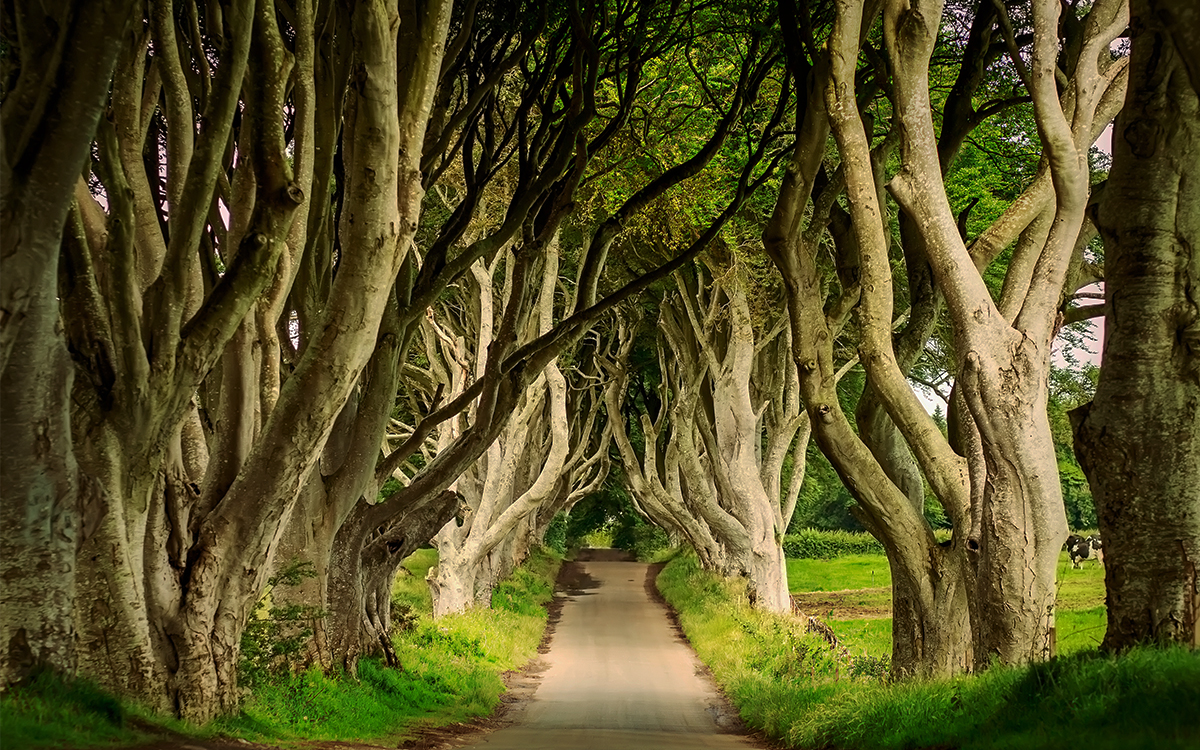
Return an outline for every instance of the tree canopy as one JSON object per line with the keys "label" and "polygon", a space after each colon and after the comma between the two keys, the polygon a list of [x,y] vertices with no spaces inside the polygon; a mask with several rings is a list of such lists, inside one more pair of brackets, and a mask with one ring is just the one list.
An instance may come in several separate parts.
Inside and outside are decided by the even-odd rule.
{"label": "tree canopy", "polygon": [[[1148,639],[1197,643],[1196,559],[1200,554],[1196,267],[1195,117],[1198,80],[1194,12],[1181,0],[1091,2],[620,0],[148,0],[138,3],[6,2],[0,41],[0,391],[2,418],[0,688],[47,664],[199,722],[237,707],[240,636],[276,572],[302,560],[316,575],[280,595],[327,614],[305,648],[311,663],[352,672],[361,654],[391,652],[390,591],[401,559],[426,542],[440,550],[429,580],[438,614],[487,602],[492,587],[580,500],[594,516],[622,486],[620,504],[694,549],[707,567],[747,578],[755,606],[790,611],[781,539],[793,521],[860,524],[884,544],[893,573],[893,663],[899,675],[934,676],[1054,656],[1056,561],[1069,529],[1098,525],[1110,550],[1110,648]],[[1054,355],[1055,342],[1086,343],[1087,320],[1106,316],[1103,369]],[[1116,117],[1112,158],[1092,145]],[[1148,588],[1138,565],[1172,585]],[[942,400],[931,415],[918,394]]]}

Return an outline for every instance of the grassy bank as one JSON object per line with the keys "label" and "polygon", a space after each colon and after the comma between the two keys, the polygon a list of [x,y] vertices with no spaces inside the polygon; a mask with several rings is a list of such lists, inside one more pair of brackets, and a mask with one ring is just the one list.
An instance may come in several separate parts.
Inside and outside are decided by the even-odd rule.
{"label": "grassy bank", "polygon": [[492,610],[476,610],[433,622],[425,572],[437,560],[434,550],[422,550],[404,562],[409,574],[401,576],[394,592],[394,608],[410,625],[394,637],[401,668],[392,670],[373,658],[361,661],[357,680],[312,669],[264,685],[246,698],[240,713],[199,729],[155,717],[82,681],[65,682],[48,674],[0,699],[0,747],[108,747],[135,744],[170,731],[196,737],[220,735],[260,742],[283,743],[317,740],[401,741],[421,727],[447,725],[491,713],[504,689],[501,673],[520,667],[534,657],[543,632],[559,559],[539,551],[494,592]]}
{"label": "grassy bank", "polygon": [[940,747],[983,748],[1055,748],[1081,745],[1091,749],[1192,748],[1200,744],[1200,654],[1176,650],[1139,650],[1115,659],[1089,649],[1032,668],[997,668],[980,675],[946,680],[892,684],[878,677],[877,663],[871,654],[836,663],[813,636],[804,636],[791,618],[752,612],[739,585],[703,572],[690,554],[673,560],[658,578],[659,589],[678,612],[686,635],[749,724],[789,747],[874,749]]}

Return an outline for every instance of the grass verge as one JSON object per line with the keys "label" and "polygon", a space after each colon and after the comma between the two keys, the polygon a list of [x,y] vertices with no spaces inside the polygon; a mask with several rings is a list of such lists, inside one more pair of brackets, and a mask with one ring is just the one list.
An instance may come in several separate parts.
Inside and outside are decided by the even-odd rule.
{"label": "grass verge", "polygon": [[1026,668],[994,668],[982,674],[945,680],[890,683],[876,676],[870,658],[839,663],[813,650],[811,637],[797,636],[789,618],[752,612],[745,603],[742,587],[700,570],[694,556],[683,555],[669,563],[657,581],[661,592],[677,611],[686,635],[748,724],[788,747],[877,749],[949,747],[962,748],[1055,748],[1082,746],[1092,750],[1193,748],[1200,745],[1200,654],[1181,650],[1141,649],[1115,658],[1090,650]]}
{"label": "grass verge", "polygon": [[410,737],[415,730],[467,721],[492,713],[504,690],[503,672],[518,669],[535,656],[546,622],[546,604],[550,601],[560,559],[538,550],[510,578],[495,589],[492,610],[474,610],[433,621],[424,573],[437,560],[434,550],[422,550],[404,563],[412,575],[399,578],[394,595],[394,606],[411,624],[394,638],[401,669],[388,668],[377,659],[360,660],[357,680],[338,675],[328,676],[315,667],[262,687],[247,697],[238,716],[224,717],[201,729],[153,716],[82,681],[66,681],[48,674],[0,697],[0,748],[75,747],[116,747],[140,743],[165,734],[210,737],[216,734],[253,741],[289,744],[312,740],[337,741],[398,741]]}

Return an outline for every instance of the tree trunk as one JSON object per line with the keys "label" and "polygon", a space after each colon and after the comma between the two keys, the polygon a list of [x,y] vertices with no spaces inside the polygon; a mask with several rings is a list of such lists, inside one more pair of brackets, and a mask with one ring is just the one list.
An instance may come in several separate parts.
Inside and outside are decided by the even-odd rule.
{"label": "tree trunk", "polygon": [[[167,696],[166,645],[161,626],[156,628],[146,588],[145,561],[139,553],[148,521],[148,505],[156,500],[152,495],[158,482],[157,471],[149,474],[131,469],[132,459],[123,451],[119,431],[106,422],[90,432],[88,440],[79,442],[79,460],[101,484],[105,511],[95,531],[78,550],[79,587],[91,595],[78,603],[75,614],[81,661],[81,672],[112,692],[136,696],[154,710],[168,712],[175,708]],[[165,556],[176,555],[178,547],[159,551]]]}
{"label": "tree trunk", "polygon": [[434,619],[453,613],[464,611],[475,605],[475,579],[478,565],[467,563],[461,560],[462,555],[449,549],[443,544],[439,544],[439,560],[437,565],[430,568],[426,574],[431,593]]}
{"label": "tree trunk", "polygon": [[898,558],[888,557],[892,575],[892,616],[893,670],[897,676],[934,675],[953,675],[969,671],[972,667],[972,633],[968,599],[970,594],[963,555],[953,549],[937,546],[929,550],[927,576],[932,597],[923,596],[921,586],[915,584],[907,567]]}
{"label": "tree trunk", "polygon": [[31,301],[12,347],[13,365],[4,369],[0,379],[4,419],[0,439],[0,461],[3,467],[3,501],[0,505],[0,577],[4,590],[4,604],[0,611],[0,691],[25,678],[35,666],[46,665],[71,675],[76,669],[74,614],[76,586],[76,554],[81,532],[80,499],[98,488],[89,485],[81,494],[67,413],[73,370],[57,324],[57,304],[52,293]]}
{"label": "tree trunk", "polygon": [[[0,426],[0,572],[6,603],[0,612],[0,692],[39,663],[72,675],[76,668],[73,616],[76,589],[74,556],[81,539],[81,502],[97,510],[99,488],[89,483],[80,490],[69,422],[73,369],[58,316],[59,263],[64,227],[80,174],[84,171],[123,37],[133,11],[131,4],[110,1],[86,3],[17,2],[4,6],[6,75],[4,98],[0,111],[0,401],[4,404]],[[99,368],[110,364],[97,386],[111,389],[111,350],[99,349],[78,355],[95,357]]]}
{"label": "tree trunk", "polygon": [[1043,378],[1048,369],[1047,354],[1034,345],[1011,345],[1011,357],[1001,357],[999,363],[984,364],[989,355],[968,354],[968,367],[962,378],[966,399],[980,434],[982,455],[987,467],[987,481],[984,486],[979,538],[968,541],[968,549],[978,552],[976,570],[978,626],[975,659],[977,668],[985,668],[994,657],[1007,664],[1043,661],[1056,654],[1055,609],[1058,558],[1068,530],[1046,410],[1047,386]]}
{"label": "tree trunk", "polygon": [[391,590],[399,564],[428,540],[457,510],[460,500],[455,492],[443,491],[430,498],[400,508],[398,503],[359,504],[341,526],[335,538],[328,587],[329,613],[323,625],[329,650],[328,659],[332,666],[355,675],[359,657],[381,653],[389,664],[395,665],[396,656],[391,643]]}
{"label": "tree trunk", "polygon": [[1106,322],[1102,369],[1094,401],[1072,412],[1076,449],[1096,501],[1103,547],[1107,593],[1107,628],[1104,649],[1119,650],[1147,642],[1200,646],[1200,422],[1200,307],[1195,290],[1200,287],[1200,188],[1196,181],[1196,165],[1200,157],[1200,126],[1197,122],[1199,80],[1189,78],[1178,34],[1195,36],[1195,28],[1168,27],[1154,1],[1134,0],[1132,12],[1132,59],[1126,103],[1114,129],[1114,161],[1096,221],[1105,241]]}

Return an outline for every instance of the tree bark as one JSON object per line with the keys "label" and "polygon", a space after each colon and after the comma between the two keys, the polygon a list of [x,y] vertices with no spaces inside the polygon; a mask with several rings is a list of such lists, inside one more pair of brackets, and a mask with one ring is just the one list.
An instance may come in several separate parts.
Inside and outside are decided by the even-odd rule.
{"label": "tree bark", "polygon": [[[59,261],[64,229],[78,179],[85,165],[132,9],[127,3],[18,2],[4,7],[7,89],[0,113],[0,400],[4,403],[0,434],[0,580],[4,581],[5,605],[0,612],[0,692],[26,676],[38,664],[72,675],[77,667],[73,615],[76,594],[75,555],[82,536],[83,512],[97,510],[99,486],[79,477],[69,424],[73,369],[58,316]],[[79,356],[93,356],[102,370],[112,352],[101,347]],[[110,368],[99,385],[111,388]]]}
{"label": "tree bark", "polygon": [[1114,127],[1113,164],[1096,220],[1105,242],[1105,336],[1101,374],[1093,402],[1072,412],[1076,450],[1095,496],[1103,542],[1107,596],[1107,628],[1102,648],[1121,651],[1141,642],[1200,646],[1200,421],[1200,305],[1195,290],[1200,288],[1200,189],[1194,177],[1200,154],[1200,127],[1197,122],[1199,80],[1189,76],[1186,53],[1178,43],[1179,35],[1195,37],[1195,29],[1167,24],[1154,1],[1134,0],[1132,12],[1132,59],[1126,104]]}

